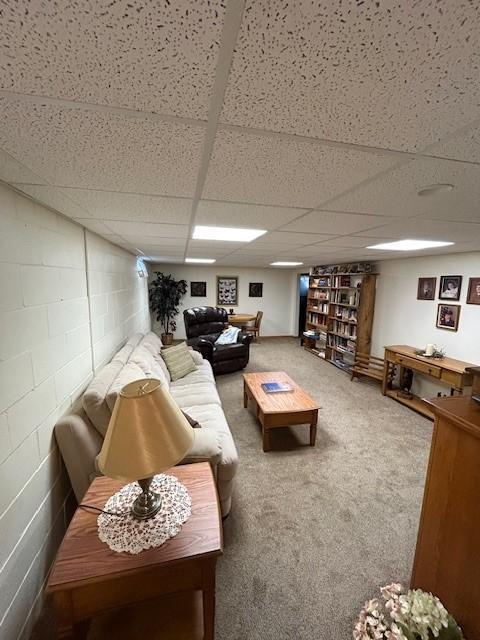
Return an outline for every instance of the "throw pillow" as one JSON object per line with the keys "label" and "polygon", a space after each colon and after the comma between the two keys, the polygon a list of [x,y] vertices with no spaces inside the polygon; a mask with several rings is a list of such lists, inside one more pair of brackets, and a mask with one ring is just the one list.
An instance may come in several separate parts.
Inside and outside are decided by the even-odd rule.
{"label": "throw pillow", "polygon": [[184,377],[189,373],[196,370],[196,366],[192,356],[185,342],[183,342],[178,345],[161,350],[161,355],[170,373],[171,380],[174,381]]}
{"label": "throw pillow", "polygon": [[192,428],[201,428],[201,426],[198,421],[197,421],[188,414],[186,413],[182,410],[182,412],[184,416],[189,423]]}

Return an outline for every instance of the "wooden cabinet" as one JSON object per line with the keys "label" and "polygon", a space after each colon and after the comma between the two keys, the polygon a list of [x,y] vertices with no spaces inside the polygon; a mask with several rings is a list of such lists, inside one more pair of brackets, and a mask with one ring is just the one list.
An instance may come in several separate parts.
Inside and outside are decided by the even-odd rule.
{"label": "wooden cabinet", "polygon": [[412,588],[421,588],[437,595],[461,626],[468,640],[480,639],[480,616],[478,611],[480,603],[480,405],[468,397],[449,397],[426,401],[435,417],[435,422],[411,583]]}

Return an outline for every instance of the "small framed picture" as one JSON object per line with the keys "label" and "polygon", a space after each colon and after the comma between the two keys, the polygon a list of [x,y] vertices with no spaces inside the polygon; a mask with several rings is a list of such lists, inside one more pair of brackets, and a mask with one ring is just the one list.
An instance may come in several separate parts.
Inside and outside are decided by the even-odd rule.
{"label": "small framed picture", "polygon": [[440,285],[439,298],[443,300],[454,300],[458,301],[460,299],[460,295],[462,280],[462,276],[441,276]]}
{"label": "small framed picture", "polygon": [[217,276],[217,306],[227,306],[231,305],[234,306],[238,305],[238,276]]}
{"label": "small framed picture", "polygon": [[459,318],[461,306],[459,305],[451,305],[439,303],[438,306],[437,316],[437,320],[436,324],[437,328],[445,329],[453,331],[458,331]]}
{"label": "small framed picture", "polygon": [[253,282],[249,283],[249,297],[262,297],[263,295],[263,283],[259,282],[260,283],[251,283]]}
{"label": "small framed picture", "polygon": [[469,285],[468,292],[466,300],[467,304],[473,304],[480,305],[480,277],[473,277],[469,279]]}
{"label": "small framed picture", "polygon": [[436,282],[436,277],[422,277],[418,279],[417,300],[435,300]]}
{"label": "small framed picture", "polygon": [[207,283],[204,281],[190,281],[190,293],[191,297],[206,297],[207,293]]}

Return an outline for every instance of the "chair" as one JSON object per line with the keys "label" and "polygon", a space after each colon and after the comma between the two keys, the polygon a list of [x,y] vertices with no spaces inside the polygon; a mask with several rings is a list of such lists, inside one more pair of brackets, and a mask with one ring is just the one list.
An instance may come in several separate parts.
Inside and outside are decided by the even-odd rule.
{"label": "chair", "polygon": [[212,307],[194,307],[183,311],[187,339],[187,343],[202,354],[211,364],[214,374],[228,373],[244,368],[249,362],[249,346],[253,336],[240,331],[237,337],[237,342],[233,344],[220,345],[214,344],[222,331],[229,326],[227,313],[225,309]]}
{"label": "chair", "polygon": [[248,333],[252,333],[256,342],[260,336],[260,329],[261,323],[263,316],[263,311],[258,311],[255,319],[254,324],[242,326],[242,331]]}

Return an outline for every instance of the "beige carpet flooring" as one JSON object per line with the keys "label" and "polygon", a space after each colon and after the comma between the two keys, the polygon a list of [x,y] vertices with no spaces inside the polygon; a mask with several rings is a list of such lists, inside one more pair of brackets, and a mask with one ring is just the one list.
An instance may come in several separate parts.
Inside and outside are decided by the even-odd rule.
{"label": "beige carpet flooring", "polygon": [[379,586],[394,580],[408,581],[411,570],[432,429],[431,422],[381,394],[378,384],[366,382],[351,382],[348,375],[300,348],[295,339],[268,339],[252,346],[250,363],[246,371],[284,370],[321,404],[316,448],[308,447],[308,427],[300,426],[276,430],[272,435],[272,452],[262,453],[260,428],[251,411],[243,409],[241,372],[217,378],[219,392],[239,451],[240,461],[232,513],[225,523],[225,552],[217,568],[217,640],[349,640],[358,610]]}
{"label": "beige carpet flooring", "polygon": [[[408,582],[412,563],[433,423],[382,395],[377,383],[351,382],[345,373],[300,348],[297,339],[267,339],[252,345],[250,363],[246,371],[284,370],[321,404],[316,447],[308,447],[308,427],[300,426],[276,430],[272,436],[273,451],[262,452],[260,427],[251,411],[243,409],[242,372],[219,376],[217,380],[220,396],[239,451],[240,463],[232,512],[224,524],[225,549],[217,570],[216,640],[349,640],[358,611],[366,599],[373,595],[380,585],[395,580]],[[35,640],[53,639],[48,607],[34,635]]]}

